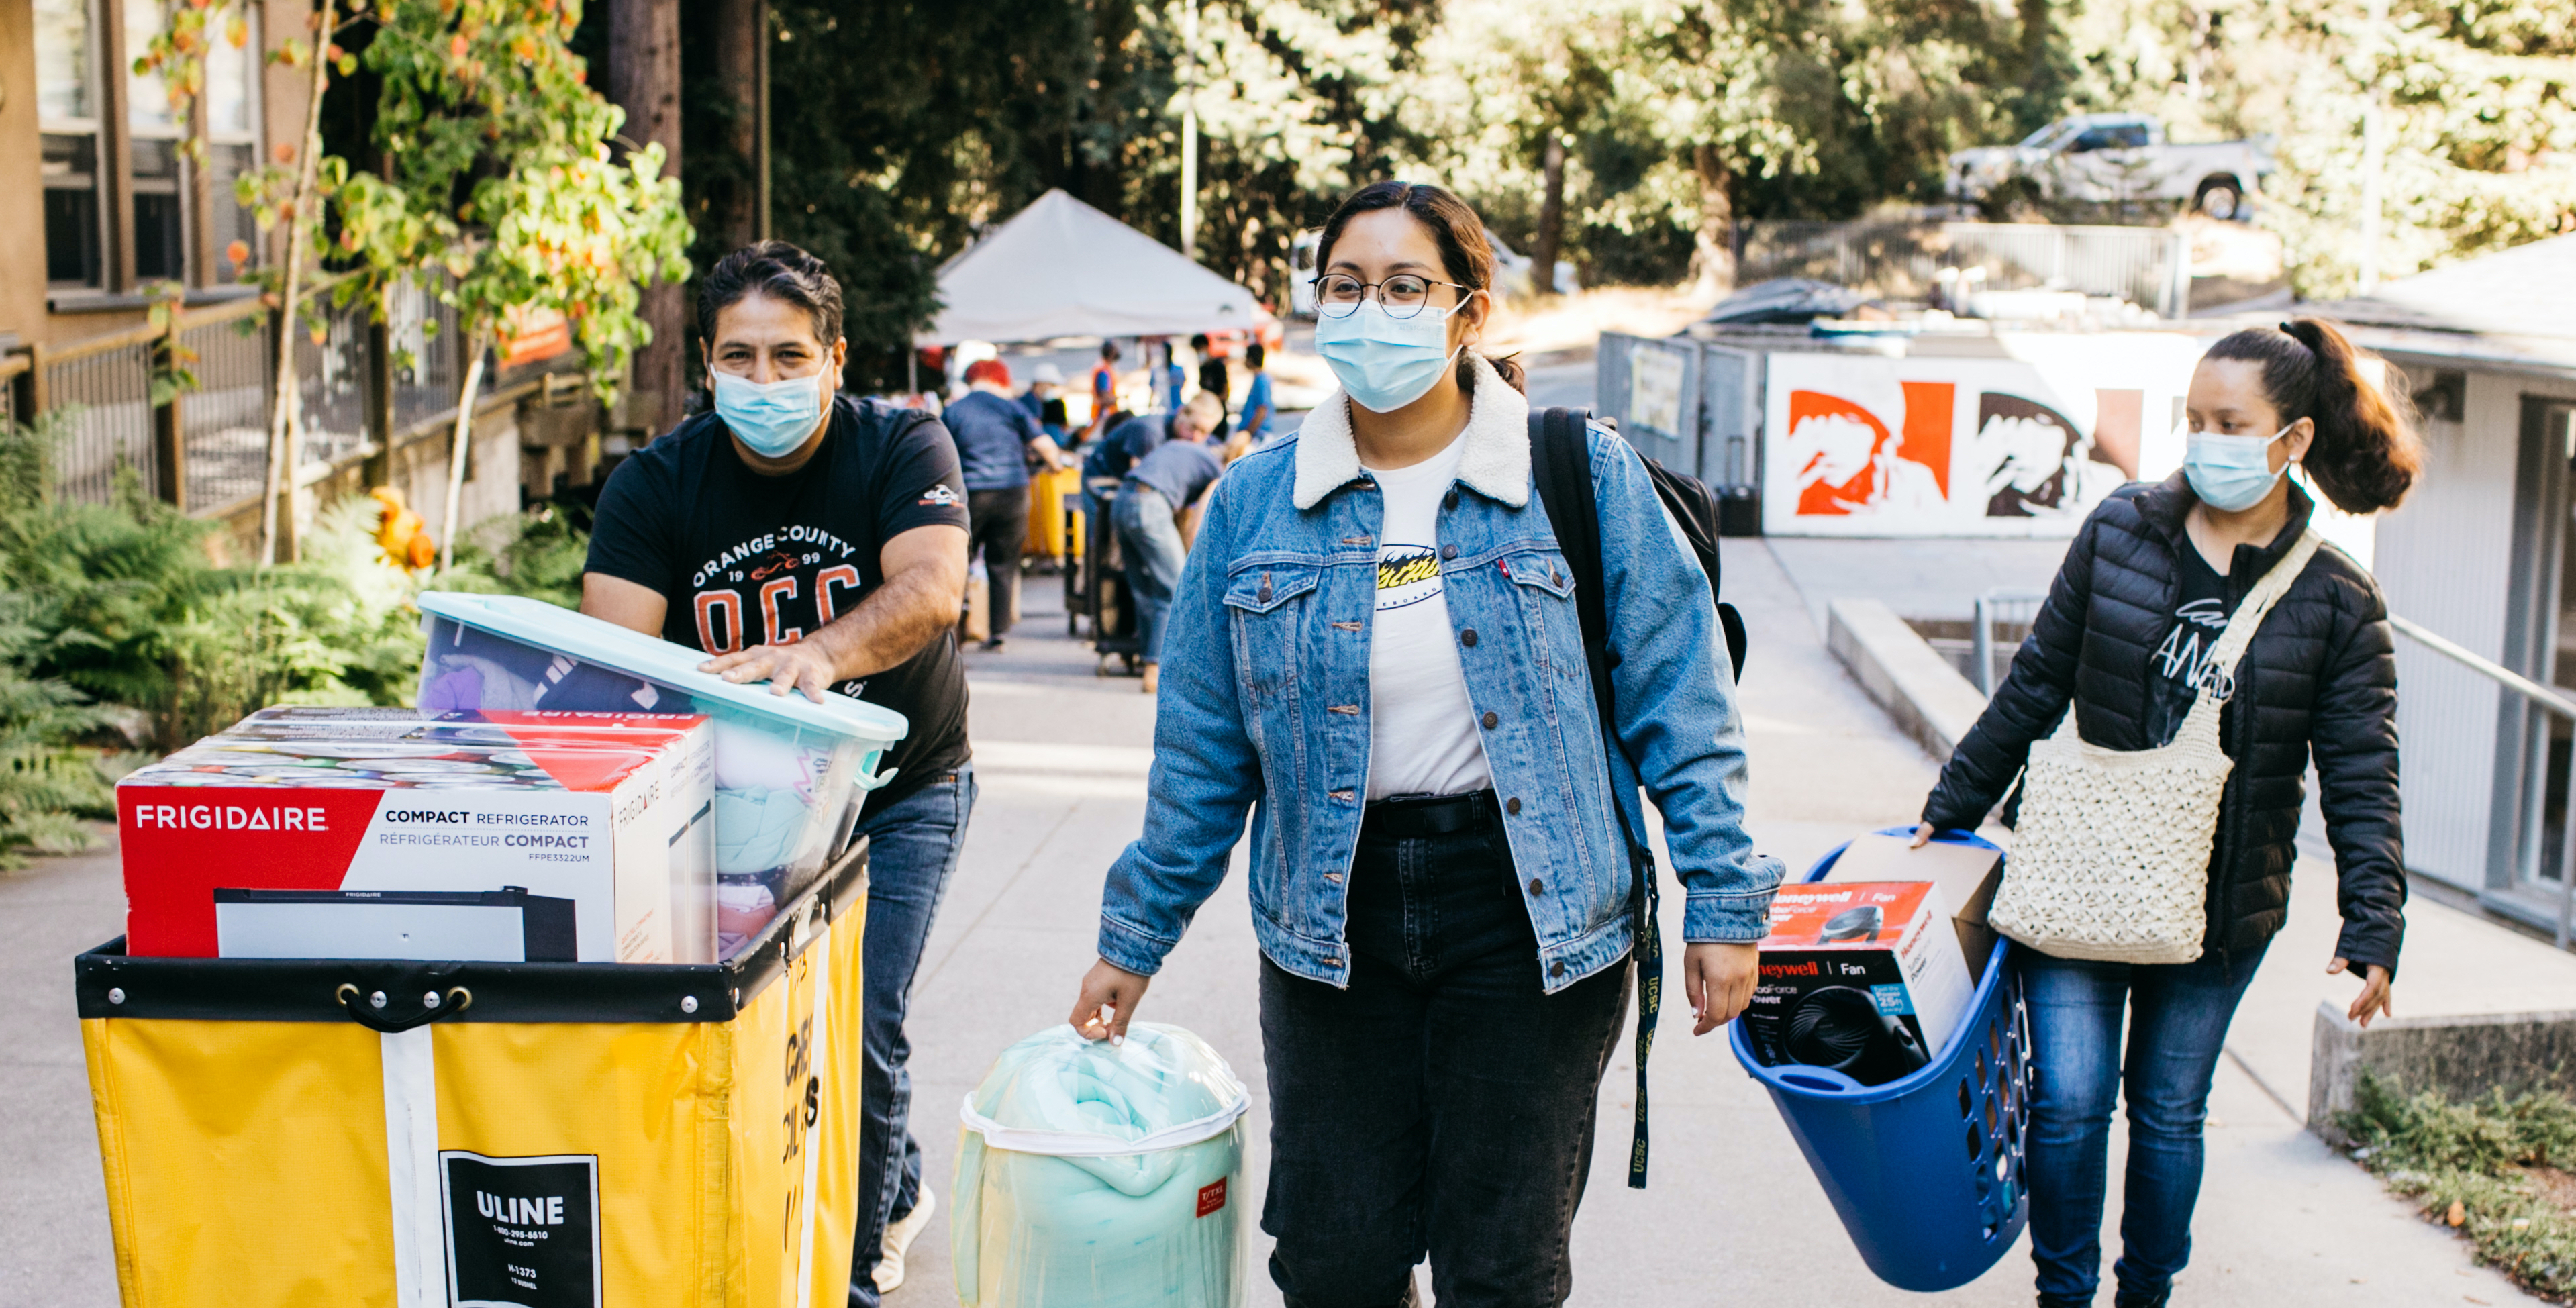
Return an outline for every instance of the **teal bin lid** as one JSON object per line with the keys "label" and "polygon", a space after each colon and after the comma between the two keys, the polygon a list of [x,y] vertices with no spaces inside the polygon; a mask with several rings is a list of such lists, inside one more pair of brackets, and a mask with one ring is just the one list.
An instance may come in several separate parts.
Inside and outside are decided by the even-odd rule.
{"label": "teal bin lid", "polygon": [[539,649],[553,651],[606,669],[677,688],[705,704],[716,703],[781,723],[889,745],[908,734],[908,720],[894,711],[844,695],[830,693],[819,703],[799,693],[774,694],[765,683],[735,683],[697,669],[706,654],[529,597],[432,591],[417,596],[421,611]]}

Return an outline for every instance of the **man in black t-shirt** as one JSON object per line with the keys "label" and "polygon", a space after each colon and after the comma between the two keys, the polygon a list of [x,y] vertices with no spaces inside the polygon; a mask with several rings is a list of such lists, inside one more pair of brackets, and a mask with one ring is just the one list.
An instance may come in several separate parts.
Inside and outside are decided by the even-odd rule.
{"label": "man in black t-shirt", "polygon": [[904,714],[910,731],[880,762],[897,775],[867,798],[857,829],[871,840],[861,1002],[865,1027],[857,1223],[850,1303],[871,1306],[902,1277],[904,1251],[934,1209],[911,1132],[903,1021],[919,956],[957,856],[975,795],[966,730],[966,689],[955,636],[967,568],[967,516],[956,444],[930,414],[835,395],[845,356],[839,287],[817,259],[789,244],[768,241],[728,255],[700,283],[697,325],[709,364],[715,412],[685,422],[626,460],[603,489],[584,578],[582,612],[714,655],[701,667],[736,682],[769,681],[773,693],[848,694]]}

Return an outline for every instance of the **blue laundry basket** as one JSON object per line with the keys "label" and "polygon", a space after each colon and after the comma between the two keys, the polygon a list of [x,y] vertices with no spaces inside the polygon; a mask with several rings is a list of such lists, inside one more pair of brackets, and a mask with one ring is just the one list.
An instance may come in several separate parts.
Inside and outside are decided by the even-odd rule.
{"label": "blue laundry basket", "polygon": [[[2007,942],[1999,940],[1979,980],[1968,1016],[1930,1064],[1896,1081],[1867,1087],[1835,1071],[1798,1065],[1762,1066],[1755,1057],[1742,1022],[1735,1023],[1731,1043],[1740,1062],[1769,1092],[1866,1263],[1880,1279],[1906,1290],[1932,1292],[1961,1286],[1987,1271],[2015,1241],[2029,1217],[2023,1151],[2031,1073],[2027,1014],[2018,980],[2007,963]],[[1829,853],[1810,870],[1807,880],[1821,880],[1848,844]],[[1943,831],[1938,840],[1995,849],[1972,834]],[[1910,828],[1881,833],[1910,837]]]}

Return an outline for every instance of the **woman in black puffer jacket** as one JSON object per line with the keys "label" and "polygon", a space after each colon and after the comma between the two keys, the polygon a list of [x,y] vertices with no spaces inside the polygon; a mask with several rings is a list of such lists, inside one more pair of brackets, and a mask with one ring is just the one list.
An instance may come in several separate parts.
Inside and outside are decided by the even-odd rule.
{"label": "woman in black puffer jacket", "polygon": [[[2142,965],[2063,960],[2016,947],[2030,1012],[2036,1076],[2027,1149],[2033,1249],[2042,1308],[2091,1305],[2098,1283],[2110,1112],[2125,1085],[2130,1128],[2117,1302],[2123,1308],[2162,1306],[2189,1252],[2189,1222],[2201,1180],[2206,1102],[2229,1019],[2286,912],[2307,764],[2313,754],[2340,879],[2341,939],[2328,970],[2366,977],[2350,1014],[2363,1024],[2386,1009],[2404,926],[2395,676],[2386,606],[2371,574],[2331,545],[2319,549],[2253,637],[2222,719],[2221,743],[2235,764],[2221,800],[2209,873],[2203,955],[2192,964]],[[2186,469],[2160,485],[2130,485],[2104,502],[2082,528],[2004,685],[1944,769],[1923,811],[1918,843],[1937,828],[1975,828],[2014,784],[2035,741],[2052,733],[2070,706],[2086,742],[2128,752],[2168,744],[2188,711],[2209,650],[2240,600],[2306,530],[2315,505],[2284,473],[2292,461],[2339,507],[2362,514],[2395,505],[2418,475],[2420,450],[2404,419],[2363,376],[2355,350],[2330,323],[2306,319],[2222,338],[2197,366],[2188,397]]]}

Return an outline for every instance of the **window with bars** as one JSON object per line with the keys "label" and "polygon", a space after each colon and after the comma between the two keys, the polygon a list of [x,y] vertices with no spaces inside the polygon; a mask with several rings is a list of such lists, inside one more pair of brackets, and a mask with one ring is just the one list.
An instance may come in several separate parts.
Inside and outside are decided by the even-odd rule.
{"label": "window with bars", "polygon": [[[253,256],[261,245],[254,215],[235,199],[235,180],[258,168],[260,111],[257,6],[234,0],[250,27],[242,47],[229,41],[230,14],[210,21],[203,94],[185,110],[174,110],[160,75],[133,72],[130,57],[142,53],[167,20],[162,0],[34,0],[48,287],[57,292],[133,292],[170,279],[194,285],[240,281],[256,260],[234,264],[227,249],[237,240]],[[201,114],[207,148],[202,164],[189,158],[185,145]],[[108,35],[122,36],[127,67],[110,69],[115,44]],[[107,127],[123,122],[122,148]],[[202,256],[211,262],[201,271],[192,265]]]}
{"label": "window with bars", "polygon": [[255,256],[261,244],[254,211],[238,203],[235,181],[259,168],[259,31],[256,6],[244,5],[249,15],[247,41],[236,48],[224,33],[218,32],[207,55],[205,107],[208,145],[206,164],[210,174],[209,239],[206,244],[214,263],[206,280],[218,283],[240,281],[256,264],[256,258],[237,266],[228,259],[227,247],[236,240]]}
{"label": "window with bars", "polygon": [[128,65],[122,78],[126,121],[131,137],[129,166],[132,273],[138,286],[184,277],[187,223],[179,147],[188,125],[171,109],[167,88],[158,74],[134,72],[131,63],[163,29],[167,18],[160,0],[120,0]]}
{"label": "window with bars", "polygon": [[105,286],[104,227],[105,154],[100,86],[102,57],[92,0],[33,0],[48,284],[58,288],[96,288]]}

